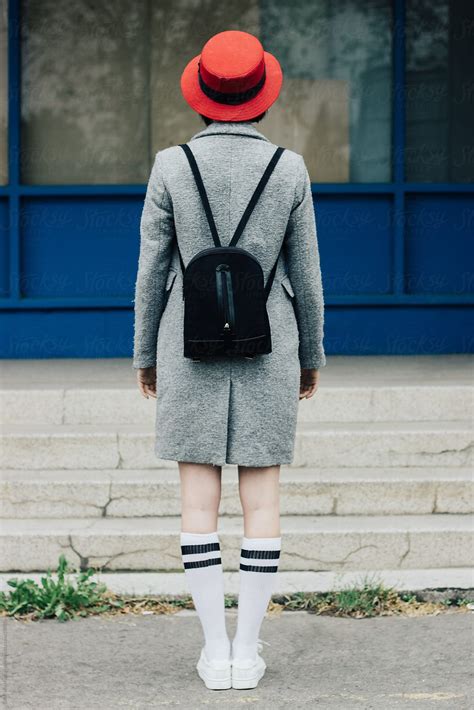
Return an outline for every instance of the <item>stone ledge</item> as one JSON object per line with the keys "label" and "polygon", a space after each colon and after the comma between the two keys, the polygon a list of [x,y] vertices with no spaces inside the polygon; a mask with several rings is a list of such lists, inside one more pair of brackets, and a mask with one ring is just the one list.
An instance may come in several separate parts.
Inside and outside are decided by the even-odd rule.
{"label": "stone ledge", "polygon": [[[342,571],[362,569],[405,569],[457,567],[472,566],[472,549],[474,529],[472,516],[450,515],[406,516],[319,516],[283,516],[282,521],[282,536],[284,540],[280,565],[281,571]],[[2,521],[0,532],[0,554],[3,570],[32,571],[56,567],[59,555],[64,552],[69,560],[84,567],[95,566],[114,571],[148,570],[159,569],[169,571],[180,570],[182,564],[179,543],[180,517],[163,518],[94,519],[38,519],[25,521],[8,519]],[[220,519],[219,528],[225,570],[238,570],[242,528],[241,518],[224,517]]]}
{"label": "stone ledge", "polygon": [[[440,589],[474,589],[474,576],[472,568],[447,568],[441,569],[389,570],[357,570],[343,573],[331,572],[277,572],[274,595],[301,592],[318,592],[323,593],[361,584],[366,580],[375,584],[381,582],[387,587],[392,587],[400,591],[410,591]],[[153,595],[190,595],[184,572],[169,573],[163,572],[112,572],[92,575],[91,579],[105,583],[109,589],[115,593],[140,596]],[[11,589],[6,583],[14,576],[20,579],[32,579],[40,584],[42,573],[0,573],[0,591],[7,591]],[[239,572],[224,572],[225,594],[239,594]]]}
{"label": "stone ledge", "polygon": [[[474,482],[471,470],[466,468],[391,468],[373,469],[355,468],[323,469],[282,467],[280,478],[280,508],[283,515],[393,515],[442,513],[463,514],[474,512]],[[28,518],[141,517],[179,515],[181,507],[179,477],[177,467],[173,469],[124,470],[120,469],[31,471],[11,470],[0,472],[0,518]],[[220,515],[241,515],[241,508],[238,493],[238,475],[236,467],[224,467]]]}
{"label": "stone ledge", "polygon": [[[471,465],[474,436],[472,425],[466,421],[432,422],[378,422],[370,424],[341,423],[299,424],[296,436],[293,466],[344,467],[364,466],[371,467],[400,466],[467,466]],[[1,464],[2,468],[35,469],[120,468],[131,469],[175,467],[176,461],[159,459],[154,452],[155,435],[153,431],[143,431],[142,425],[103,425],[99,428],[95,425],[63,425],[59,427],[45,424],[32,426],[5,426],[2,436],[2,455]]]}

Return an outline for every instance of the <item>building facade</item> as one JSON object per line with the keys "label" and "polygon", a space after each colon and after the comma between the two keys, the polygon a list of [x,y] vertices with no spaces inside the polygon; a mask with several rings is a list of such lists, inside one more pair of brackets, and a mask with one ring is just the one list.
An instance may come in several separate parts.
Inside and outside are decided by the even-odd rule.
{"label": "building facade", "polygon": [[474,4],[466,0],[348,0],[133,0],[56,2],[52,0],[2,1],[0,23],[0,355],[11,358],[132,356],[133,301],[139,246],[139,222],[149,173],[156,150],[187,140],[204,126],[180,97],[179,78],[183,68],[212,34],[229,28],[253,32],[280,61],[285,75],[282,94],[258,128],[273,141],[303,153],[312,179],[326,306],[325,348],[328,354],[414,354],[472,352],[474,193],[474,84],[471,77],[474,54]]}

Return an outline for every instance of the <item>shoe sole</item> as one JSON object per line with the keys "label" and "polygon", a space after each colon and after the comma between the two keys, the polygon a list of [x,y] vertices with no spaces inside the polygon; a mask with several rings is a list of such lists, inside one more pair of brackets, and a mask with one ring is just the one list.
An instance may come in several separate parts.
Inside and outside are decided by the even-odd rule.
{"label": "shoe sole", "polygon": [[232,686],[231,674],[223,678],[213,678],[207,675],[205,671],[198,666],[197,667],[197,671],[199,676],[203,681],[205,685],[208,689],[217,690],[221,690],[230,689]]}
{"label": "shoe sole", "polygon": [[240,690],[247,689],[252,689],[257,687],[259,682],[264,675],[266,670],[266,665],[258,669],[257,673],[249,678],[235,678],[235,672],[232,673],[232,688]]}

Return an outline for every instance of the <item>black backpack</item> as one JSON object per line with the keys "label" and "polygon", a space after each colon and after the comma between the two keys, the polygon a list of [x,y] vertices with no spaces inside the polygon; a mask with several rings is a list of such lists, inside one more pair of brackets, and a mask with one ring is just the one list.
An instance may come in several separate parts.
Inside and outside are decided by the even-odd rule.
{"label": "black backpack", "polygon": [[241,356],[252,358],[258,354],[270,353],[272,349],[270,326],[266,306],[278,262],[277,258],[265,286],[262,268],[258,260],[249,252],[236,245],[268,180],[285,148],[277,148],[255,190],[228,246],[221,245],[202,178],[193,153],[187,144],[181,144],[191,167],[204,208],[215,246],[199,251],[185,267],[178,247],[179,256],[183,273],[184,321],[184,356],[196,360],[216,356]]}

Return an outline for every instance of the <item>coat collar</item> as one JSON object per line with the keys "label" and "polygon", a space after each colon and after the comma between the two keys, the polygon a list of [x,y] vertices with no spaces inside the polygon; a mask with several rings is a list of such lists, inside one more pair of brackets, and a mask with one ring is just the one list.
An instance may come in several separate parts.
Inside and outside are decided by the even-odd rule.
{"label": "coat collar", "polygon": [[268,138],[267,138],[254,127],[252,123],[248,122],[217,122],[215,121],[201,131],[192,136],[191,140],[212,135],[224,134],[245,136],[270,142]]}

